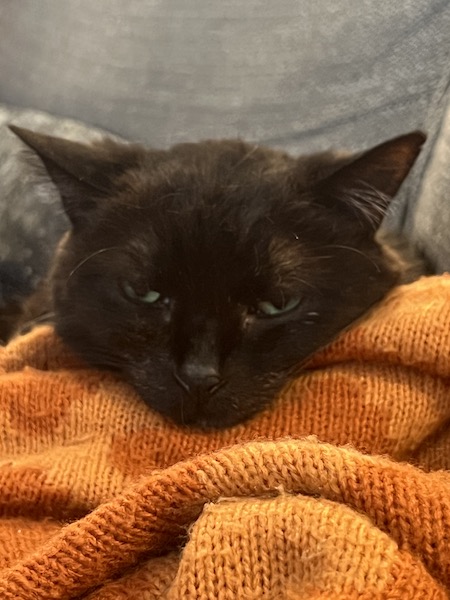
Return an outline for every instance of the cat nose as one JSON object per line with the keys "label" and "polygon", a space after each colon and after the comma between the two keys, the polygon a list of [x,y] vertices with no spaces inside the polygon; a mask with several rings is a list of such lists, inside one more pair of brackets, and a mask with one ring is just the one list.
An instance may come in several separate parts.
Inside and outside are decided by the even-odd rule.
{"label": "cat nose", "polygon": [[220,376],[216,367],[209,365],[204,365],[196,363],[191,363],[189,362],[184,364],[173,372],[176,380],[187,393],[206,392],[211,395],[215,393],[223,385],[223,381]]}

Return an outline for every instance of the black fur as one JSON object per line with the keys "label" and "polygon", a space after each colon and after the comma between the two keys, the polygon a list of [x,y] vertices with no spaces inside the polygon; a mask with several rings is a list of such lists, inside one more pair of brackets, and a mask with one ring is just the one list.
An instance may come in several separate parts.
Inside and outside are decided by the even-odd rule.
{"label": "black fur", "polygon": [[[389,141],[356,158],[326,154],[296,158],[274,150],[237,141],[213,141],[179,145],[163,152],[108,141],[90,147],[13,128],[19,137],[38,154],[58,188],[73,227],[61,243],[51,276],[56,329],[65,341],[90,364],[119,371],[151,407],[179,423],[202,427],[227,427],[248,418],[268,404],[292,378],[306,358],[327,343],[380,299],[396,284],[409,278],[407,273],[374,237],[380,221],[420,150],[425,136],[417,132]],[[281,309],[291,301],[292,310],[269,317],[261,311],[262,301]],[[150,289],[161,293],[154,305],[140,300]]]}

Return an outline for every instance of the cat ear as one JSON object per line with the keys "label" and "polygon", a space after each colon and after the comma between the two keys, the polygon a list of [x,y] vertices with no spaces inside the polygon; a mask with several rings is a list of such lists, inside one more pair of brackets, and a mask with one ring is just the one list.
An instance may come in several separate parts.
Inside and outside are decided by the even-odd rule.
{"label": "cat ear", "polygon": [[89,214],[96,206],[99,199],[111,194],[116,184],[117,177],[136,163],[143,149],[137,145],[131,145],[106,140],[100,144],[89,145],[46,135],[10,124],[9,129],[23,141],[42,161],[50,177],[57,187],[62,199],[66,213],[74,226],[80,226],[90,218]]}
{"label": "cat ear", "polygon": [[414,163],[427,137],[419,130],[387,141],[367,151],[342,167],[329,176],[317,183],[315,187],[320,201],[340,211],[344,210],[349,211],[372,229],[376,229],[380,224],[393,197],[395,196]]}

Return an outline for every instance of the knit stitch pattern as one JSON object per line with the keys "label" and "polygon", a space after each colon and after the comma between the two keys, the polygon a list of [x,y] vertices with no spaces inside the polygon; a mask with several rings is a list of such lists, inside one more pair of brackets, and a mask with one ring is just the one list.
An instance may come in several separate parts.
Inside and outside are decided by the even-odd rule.
{"label": "knit stitch pattern", "polygon": [[206,599],[221,600],[357,600],[444,599],[450,596],[450,276],[429,277],[394,290],[384,302],[310,361],[306,370],[280,394],[273,405],[249,421],[224,431],[201,432],[178,427],[151,411],[129,386],[110,373],[90,369],[68,351],[49,327],[40,328],[0,349],[0,598],[7,600],[69,599],[100,600]]}

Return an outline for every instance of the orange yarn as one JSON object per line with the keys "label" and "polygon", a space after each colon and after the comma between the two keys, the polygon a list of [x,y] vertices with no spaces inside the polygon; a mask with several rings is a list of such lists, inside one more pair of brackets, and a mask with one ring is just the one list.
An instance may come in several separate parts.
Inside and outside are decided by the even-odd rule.
{"label": "orange yarn", "polygon": [[243,600],[276,599],[445,599],[450,595],[450,275],[423,279],[394,291],[375,311],[311,360],[308,370],[283,392],[272,407],[248,422],[228,430],[206,433],[178,428],[149,410],[130,388],[111,374],[89,370],[66,350],[50,328],[41,328],[0,350],[0,599],[47,599],[132,600],[139,598]]}

